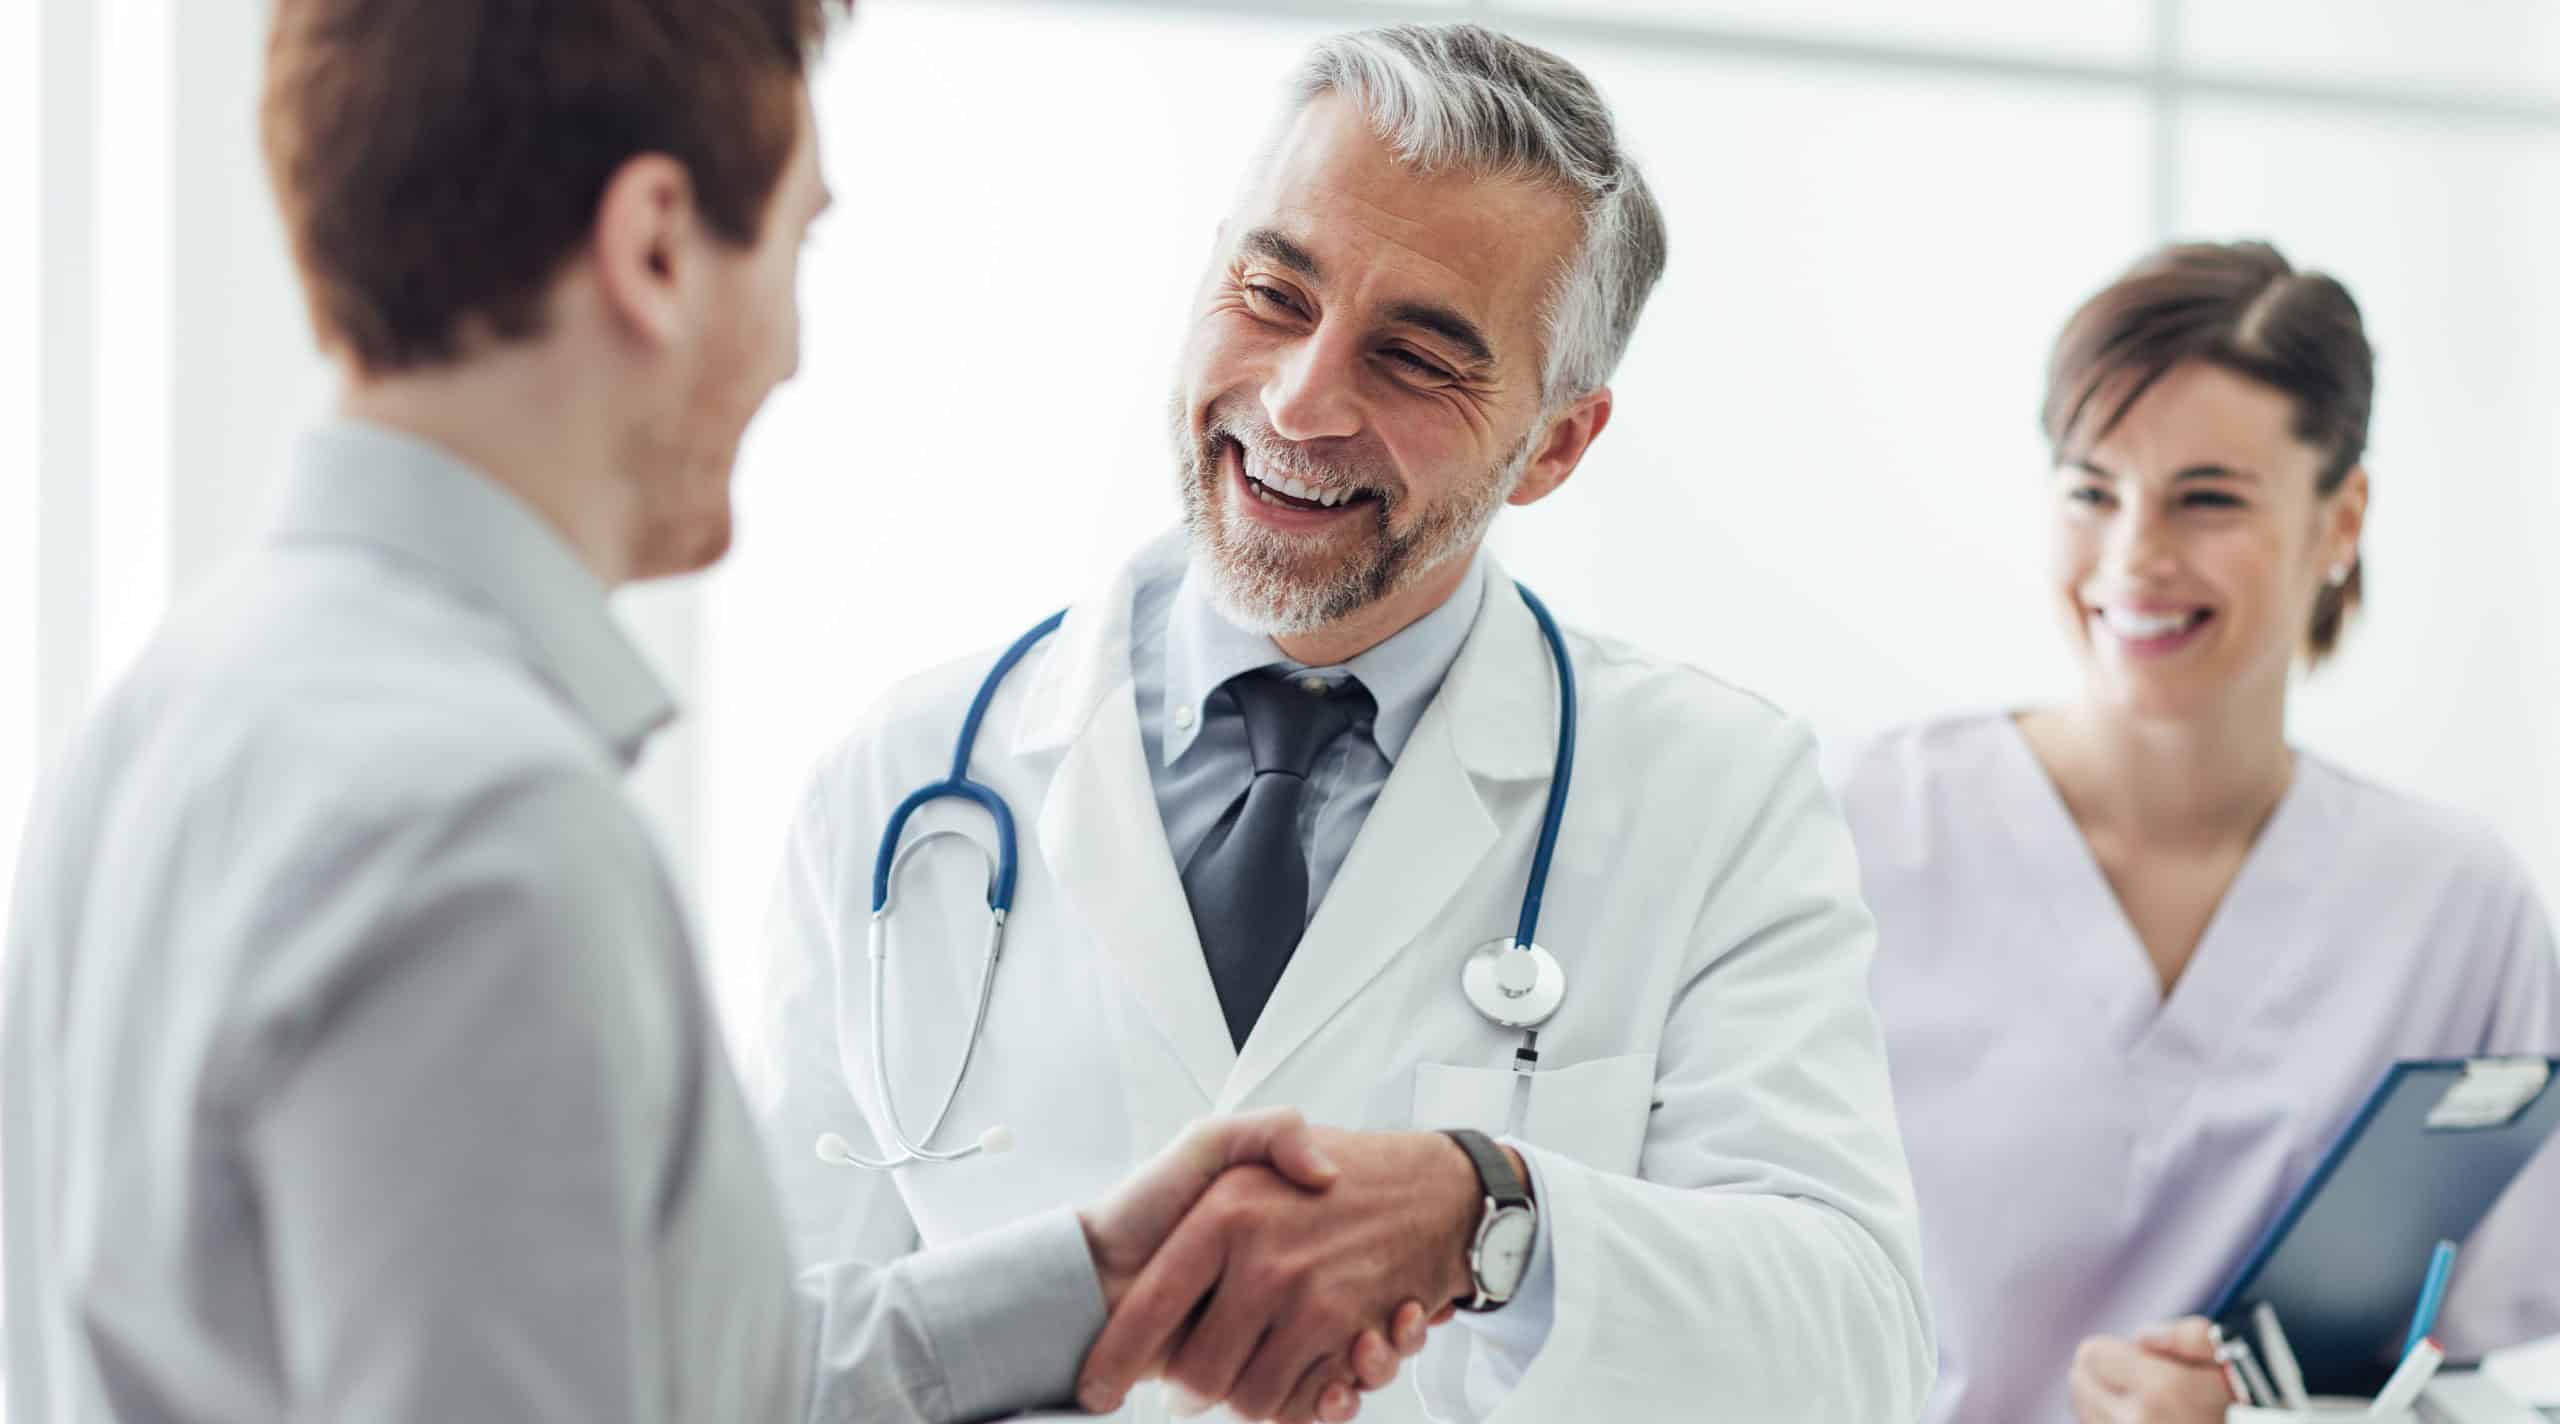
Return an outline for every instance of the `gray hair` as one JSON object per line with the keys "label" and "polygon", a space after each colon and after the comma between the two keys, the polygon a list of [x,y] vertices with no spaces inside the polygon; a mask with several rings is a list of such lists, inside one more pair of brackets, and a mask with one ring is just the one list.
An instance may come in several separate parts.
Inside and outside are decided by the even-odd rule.
{"label": "gray hair", "polygon": [[1316,43],[1290,78],[1285,122],[1321,96],[1339,94],[1355,103],[1401,159],[1426,171],[1453,169],[1554,185],[1578,200],[1583,224],[1581,244],[1551,286],[1544,303],[1545,346],[1541,396],[1550,410],[1605,386],[1622,357],[1647,299],[1666,262],[1666,232],[1661,212],[1636,165],[1620,146],[1612,112],[1580,69],[1547,51],[1474,23],[1395,25],[1334,36]]}

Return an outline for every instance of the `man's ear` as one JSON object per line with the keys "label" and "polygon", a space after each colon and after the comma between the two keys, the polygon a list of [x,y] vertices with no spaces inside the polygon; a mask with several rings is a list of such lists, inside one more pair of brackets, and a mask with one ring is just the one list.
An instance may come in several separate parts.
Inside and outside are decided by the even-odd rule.
{"label": "man's ear", "polygon": [[694,275],[690,270],[698,221],[688,172],[678,161],[661,154],[642,154],[624,163],[608,182],[598,204],[590,257],[603,310],[616,325],[650,346],[673,344],[682,326],[684,288]]}
{"label": "man's ear", "polygon": [[1613,392],[1605,386],[1578,399],[1549,421],[1535,453],[1508,502],[1517,507],[1533,504],[1555,492],[1573,474],[1590,447],[1610,421],[1613,410]]}

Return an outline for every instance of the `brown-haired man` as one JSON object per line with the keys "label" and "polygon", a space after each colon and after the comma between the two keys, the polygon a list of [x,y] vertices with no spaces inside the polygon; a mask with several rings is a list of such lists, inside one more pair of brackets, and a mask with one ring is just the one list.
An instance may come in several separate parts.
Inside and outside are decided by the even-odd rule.
{"label": "brown-haired man", "polygon": [[[671,703],[607,615],[612,586],[706,566],[728,546],[732,458],[747,421],[797,362],[796,259],[806,228],[826,204],[804,74],[826,19],[822,0],[279,0],[268,58],[264,140],[318,335],[348,377],[339,419],[307,439],[273,530],[211,593],[175,614],[60,767],[28,834],[0,1035],[10,1414],[22,1420],[948,1419],[1064,1399],[1110,1300],[1229,1162],[1268,1161],[1311,1191],[1333,1172],[1289,1114],[1207,1123],[1103,1201],[878,1273],[848,1264],[794,1280],[768,1177],[706,1002],[678,898],[618,782]],[[1397,1363],[1374,1335],[1347,1352],[1325,1410],[1340,1418]]]}

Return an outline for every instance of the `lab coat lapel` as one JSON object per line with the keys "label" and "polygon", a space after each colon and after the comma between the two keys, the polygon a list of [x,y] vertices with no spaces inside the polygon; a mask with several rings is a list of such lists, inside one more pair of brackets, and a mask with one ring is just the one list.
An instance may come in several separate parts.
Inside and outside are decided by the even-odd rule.
{"label": "lab coat lapel", "polygon": [[1236,1058],[1164,832],[1145,762],[1132,685],[1129,619],[1135,588],[1165,557],[1180,558],[1180,545],[1158,541],[1140,555],[1109,589],[1076,605],[1058,634],[1058,645],[1035,679],[1016,754],[1033,756],[1064,747],[1038,817],[1038,845],[1052,878],[1088,935],[1119,968],[1128,988],[1192,1077],[1203,1099],[1215,1099]]}
{"label": "lab coat lapel", "polygon": [[[1537,626],[1498,568],[1492,568],[1486,605],[1440,692],[1405,749],[1242,1051],[1217,1105],[1222,1112],[1237,1107],[1427,929],[1502,837],[1502,830],[1483,798],[1478,780],[1544,780],[1551,776],[1555,685]],[[1451,992],[1456,994],[1456,960],[1452,957]]]}

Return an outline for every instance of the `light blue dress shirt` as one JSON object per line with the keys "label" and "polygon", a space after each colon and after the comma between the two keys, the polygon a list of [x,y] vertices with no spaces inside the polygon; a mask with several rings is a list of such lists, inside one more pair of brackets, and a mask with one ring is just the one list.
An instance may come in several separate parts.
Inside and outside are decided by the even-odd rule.
{"label": "light blue dress shirt", "polygon": [[1385,782],[1465,643],[1484,601],[1486,575],[1479,555],[1456,591],[1440,606],[1385,641],[1340,665],[1312,668],[1290,658],[1271,638],[1238,627],[1215,610],[1197,570],[1139,586],[1132,612],[1132,673],[1148,768],[1177,869],[1186,863],[1253,779],[1253,765],[1244,721],[1226,682],[1239,675],[1267,669],[1337,687],[1353,678],[1374,698],[1376,713],[1340,738],[1317,759],[1302,810],[1301,838],[1307,850],[1310,919],[1339,871]]}

